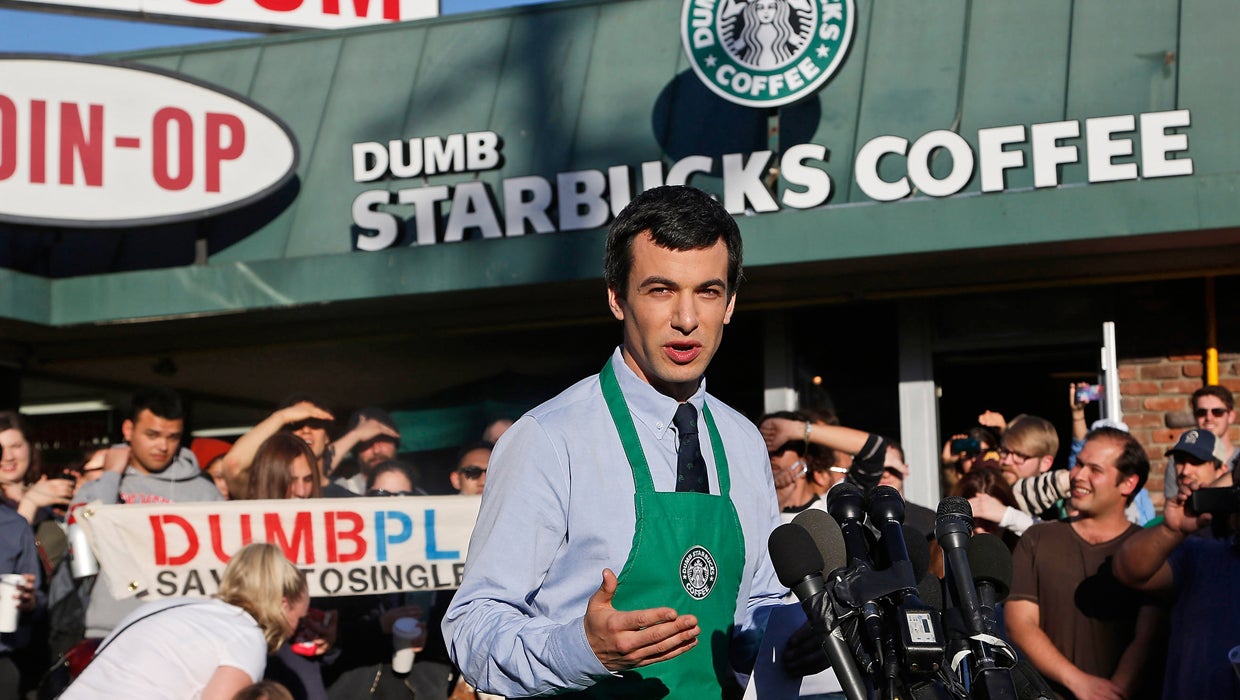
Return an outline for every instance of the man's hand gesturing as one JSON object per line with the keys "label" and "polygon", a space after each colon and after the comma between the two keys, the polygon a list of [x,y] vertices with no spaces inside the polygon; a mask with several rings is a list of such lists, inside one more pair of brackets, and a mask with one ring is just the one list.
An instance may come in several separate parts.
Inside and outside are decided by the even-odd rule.
{"label": "man's hand gesturing", "polygon": [[620,671],[640,667],[673,658],[693,648],[698,643],[699,627],[694,615],[679,615],[675,610],[665,607],[631,611],[618,611],[611,605],[618,583],[616,575],[609,569],[603,569],[601,587],[590,597],[584,619],[586,637],[594,653],[609,671]]}

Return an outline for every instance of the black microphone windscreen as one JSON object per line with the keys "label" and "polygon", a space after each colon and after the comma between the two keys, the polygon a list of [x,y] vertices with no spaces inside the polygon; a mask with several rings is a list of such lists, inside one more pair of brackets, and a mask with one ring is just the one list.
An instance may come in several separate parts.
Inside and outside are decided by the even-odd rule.
{"label": "black microphone windscreen", "polygon": [[929,544],[926,535],[914,527],[904,524],[902,528],[907,552],[914,571],[914,578],[919,581],[928,570],[931,556]]}
{"label": "black microphone windscreen", "polygon": [[997,601],[1003,601],[1009,593],[1013,574],[1013,566],[1011,554],[1007,546],[998,536],[988,533],[977,533],[970,539],[967,555],[970,569],[975,581],[985,581],[994,585]]}
{"label": "black microphone windscreen", "polygon": [[928,572],[918,579],[918,597],[922,603],[935,609],[941,611],[944,609],[943,581],[932,573]]}
{"label": "black microphone windscreen", "polygon": [[844,480],[830,487],[825,498],[828,513],[838,522],[842,523],[846,520],[854,520],[860,523],[864,520],[866,515],[864,508],[865,499],[863,493],[859,487]]}
{"label": "black microphone windscreen", "polygon": [[973,515],[971,507],[967,499],[956,496],[950,496],[941,500],[936,511],[936,519],[943,518],[944,516],[957,515],[967,516],[971,521]]}
{"label": "black microphone windscreen", "polygon": [[839,524],[826,512],[816,508],[810,508],[794,517],[792,524],[802,527],[810,534],[822,558],[824,573],[845,566],[847,562],[846,547]]}
{"label": "black microphone windscreen", "polygon": [[893,521],[903,523],[905,515],[905,504],[903,496],[893,487],[880,484],[872,489],[868,496],[868,513],[871,520],[876,526],[881,526],[884,522]]}
{"label": "black microphone windscreen", "polygon": [[769,553],[780,583],[787,588],[792,588],[810,575],[820,573],[823,569],[823,560],[811,535],[802,527],[788,523],[776,528],[768,538]]}

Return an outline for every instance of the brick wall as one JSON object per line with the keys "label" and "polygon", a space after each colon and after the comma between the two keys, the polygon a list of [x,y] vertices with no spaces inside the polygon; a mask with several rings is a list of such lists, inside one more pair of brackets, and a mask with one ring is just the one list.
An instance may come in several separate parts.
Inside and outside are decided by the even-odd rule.
{"label": "brick wall", "polygon": [[[1163,499],[1163,477],[1166,460],[1163,453],[1174,444],[1182,430],[1195,425],[1188,400],[1192,393],[1204,384],[1204,363],[1200,354],[1156,358],[1132,358],[1119,360],[1119,373],[1124,419],[1133,434],[1146,448],[1152,467],[1147,487],[1157,508],[1161,510]],[[1240,394],[1240,354],[1219,355],[1219,382],[1235,393]],[[1233,425],[1229,438],[1234,442],[1240,441],[1240,425]]]}

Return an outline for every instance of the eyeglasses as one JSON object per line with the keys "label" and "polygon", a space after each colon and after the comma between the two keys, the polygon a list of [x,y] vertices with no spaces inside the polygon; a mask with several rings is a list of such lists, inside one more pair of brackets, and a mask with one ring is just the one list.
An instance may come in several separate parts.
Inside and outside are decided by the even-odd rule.
{"label": "eyeglasses", "polygon": [[381,497],[404,496],[411,496],[415,495],[412,491],[389,491],[382,489],[371,489],[364,494],[368,497]]}
{"label": "eyeglasses", "polygon": [[1034,458],[1033,456],[1027,455],[1014,450],[1009,449],[1005,447],[1001,447],[999,450],[1000,459],[1004,459],[1010,455],[1021,461],[1027,461]]}
{"label": "eyeglasses", "polygon": [[771,458],[778,457],[788,451],[792,451],[802,457],[806,452],[806,443],[802,440],[790,440],[768,453]]}
{"label": "eyeglasses", "polygon": [[1211,408],[1196,408],[1193,413],[1196,418],[1203,418],[1209,415],[1211,415],[1216,418],[1221,418],[1229,412],[1229,409],[1218,407]]}
{"label": "eyeglasses", "polygon": [[476,480],[483,477],[486,473],[488,469],[475,466],[469,466],[467,467],[459,468],[457,471],[463,475],[467,479],[472,480]]}
{"label": "eyeglasses", "polygon": [[296,432],[308,427],[312,429],[325,430],[329,427],[330,421],[322,419],[306,419],[300,421],[286,424],[286,429],[291,432]]}

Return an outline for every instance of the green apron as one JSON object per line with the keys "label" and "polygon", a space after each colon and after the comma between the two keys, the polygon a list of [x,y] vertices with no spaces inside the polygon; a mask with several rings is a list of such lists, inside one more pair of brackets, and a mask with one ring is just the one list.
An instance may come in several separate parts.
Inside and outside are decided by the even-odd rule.
{"label": "green apron", "polygon": [[670,660],[624,672],[619,678],[604,679],[583,694],[597,698],[683,698],[693,700],[720,697],[722,680],[731,672],[727,654],[745,559],[743,536],[736,511],[730,499],[729,471],[723,444],[708,407],[704,407],[703,414],[713,449],[721,496],[687,492],[656,492],[634,423],[609,361],[600,374],[602,391],[632,470],[635,484],[635,532],[630,554],[620,574],[612,606],[621,611],[668,606],[680,613],[697,615],[701,632],[696,647]]}

